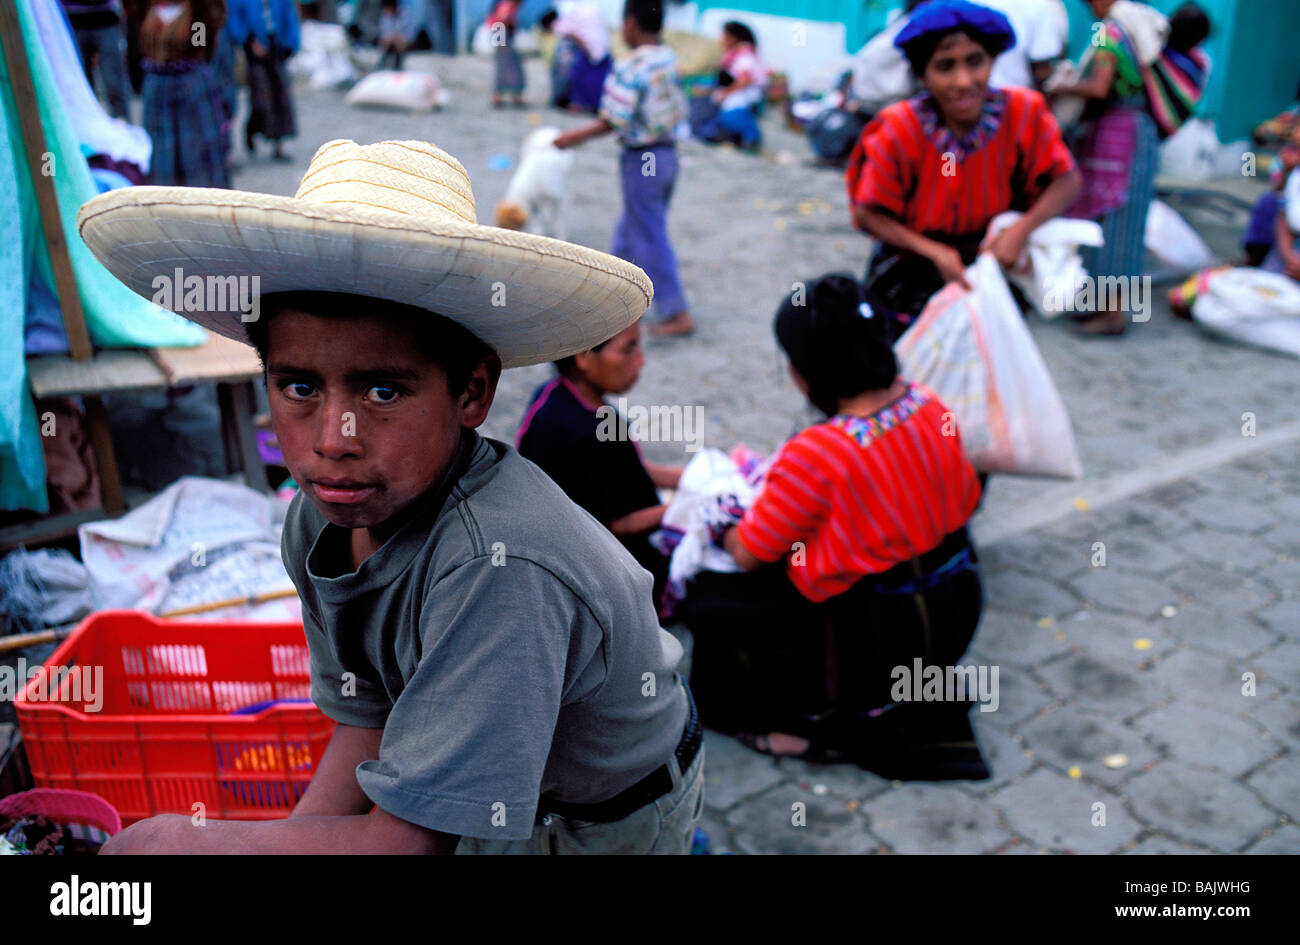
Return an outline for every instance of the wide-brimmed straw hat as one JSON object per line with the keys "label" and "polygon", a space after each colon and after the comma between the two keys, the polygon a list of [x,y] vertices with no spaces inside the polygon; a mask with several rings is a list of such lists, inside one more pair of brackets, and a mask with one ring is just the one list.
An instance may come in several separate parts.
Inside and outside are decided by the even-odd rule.
{"label": "wide-brimmed straw hat", "polygon": [[[160,285],[179,276],[210,281],[257,277],[260,294],[297,290],[339,292],[406,303],[455,320],[495,350],[506,368],[551,361],[591,348],[625,329],[644,313],[653,296],[652,283],[639,267],[610,255],[556,239],[478,224],[469,178],[461,162],[429,142],[389,141],[371,145],[336,139],[323,145],[315,154],[294,197],[209,188],[135,187],[111,191],[84,203],[77,218],[81,237],[100,261],[135,293],[158,300]],[[169,305],[183,316],[227,337],[246,343],[245,314],[232,304],[204,308],[227,294],[207,292],[202,304]]]}

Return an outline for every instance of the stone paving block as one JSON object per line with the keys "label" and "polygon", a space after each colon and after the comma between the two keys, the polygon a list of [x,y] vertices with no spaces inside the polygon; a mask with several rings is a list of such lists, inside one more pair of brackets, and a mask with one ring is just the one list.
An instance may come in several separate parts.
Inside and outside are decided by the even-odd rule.
{"label": "stone paving block", "polygon": [[1293,824],[1287,824],[1270,833],[1244,851],[1248,854],[1261,855],[1293,855],[1300,854],[1300,828]]}
{"label": "stone paving block", "polygon": [[1090,567],[1090,542],[1075,542],[1066,547],[1064,542],[1038,534],[1029,534],[1001,541],[991,546],[978,548],[982,565],[992,568],[1010,567],[1026,574],[1051,580],[1063,580]]}
{"label": "stone paving block", "polygon": [[1009,731],[991,718],[999,713],[981,713],[977,711],[972,713],[972,725],[980,751],[990,771],[990,778],[983,781],[958,781],[952,783],[974,796],[984,796],[1032,768],[1036,762],[1013,732]]}
{"label": "stone paving block", "polygon": [[1012,836],[998,822],[997,814],[990,804],[956,792],[948,785],[909,783],[888,791],[871,802],[867,811],[872,831],[897,852],[905,854],[976,854],[991,851],[1009,842]]}
{"label": "stone paving block", "polygon": [[1198,522],[1178,509],[1173,509],[1157,500],[1146,497],[1140,497],[1122,504],[1123,511],[1122,515],[1106,519],[1104,523],[1108,530],[1122,531],[1158,540],[1164,540],[1172,536],[1183,534],[1197,527]]}
{"label": "stone paving block", "polygon": [[[882,844],[869,830],[860,806],[828,795],[819,796],[795,785],[781,784],[759,795],[748,798],[726,814],[726,823],[734,828],[736,848],[747,853],[806,854],[823,853],[867,853],[878,849]],[[795,826],[796,818],[801,818],[803,826]]]}
{"label": "stone paving block", "polygon": [[[1095,854],[1114,853],[1141,833],[1141,825],[1129,815],[1119,797],[1107,789],[1079,782],[1045,768],[1040,768],[1027,777],[992,794],[989,801],[999,809],[1014,831],[1030,842],[1056,851]],[[1099,809],[1093,808],[1096,803],[1104,804],[1105,826],[1092,826]]]}
{"label": "stone paving block", "polygon": [[1246,784],[1254,789],[1264,798],[1267,803],[1294,821],[1300,821],[1300,756],[1292,753],[1278,758],[1254,773],[1246,780]]}
{"label": "stone paving block", "polygon": [[1283,638],[1247,615],[1228,616],[1201,603],[1197,602],[1179,606],[1174,616],[1159,623],[1167,639],[1194,649],[1224,657],[1244,658],[1276,645]]}
{"label": "stone paving block", "polygon": [[1154,660],[1172,651],[1177,643],[1161,631],[1166,622],[1163,617],[1146,620],[1099,610],[1095,611],[1085,610],[1061,623],[1060,628],[1072,648],[1089,654],[1103,662],[1144,673]]}
{"label": "stone paving block", "polygon": [[995,606],[1000,610],[1035,618],[1046,616],[1060,617],[1079,609],[1082,602],[1053,583],[1015,570],[987,570],[983,575],[985,600],[988,605]]}
{"label": "stone paving block", "polygon": [[1264,532],[1259,536],[1262,541],[1282,553],[1295,557],[1300,557],[1300,526],[1295,521],[1283,522]]}
{"label": "stone paving block", "polygon": [[782,780],[786,776],[778,770],[776,760],[748,749],[732,738],[707,729],[703,737],[707,752],[704,769],[705,784],[704,795],[706,806],[720,811],[728,809],[746,796],[761,791]]}
{"label": "stone paving block", "polygon": [[820,794],[821,788],[843,800],[855,800],[863,802],[889,789],[890,782],[853,764],[845,763],[828,765],[812,764],[795,758],[784,758],[777,762],[779,772],[797,786]]}
{"label": "stone paving block", "polygon": [[[1183,554],[1168,541],[1159,541],[1147,539],[1115,527],[1110,527],[1098,534],[1095,540],[1103,543],[1105,568],[1128,572],[1134,571],[1151,576],[1158,576],[1167,573],[1185,562]],[[1091,569],[1094,548],[1089,543],[1087,561]]]}
{"label": "stone paving block", "polygon": [[1198,529],[1169,539],[1174,550],[1184,556],[1183,560],[1193,559],[1227,566],[1239,572],[1251,572],[1277,559],[1277,550],[1258,537],[1212,529]]}
{"label": "stone paving block", "polygon": [[1260,703],[1248,711],[1247,717],[1264,727],[1273,737],[1293,750],[1300,749],[1300,699],[1289,696]]}
{"label": "stone paving block", "polygon": [[[1133,776],[1141,767],[1158,759],[1156,750],[1144,740],[1140,732],[1119,724],[1095,712],[1066,705],[1048,711],[1023,727],[1020,733],[1035,757],[1054,765],[1060,772],[1067,772],[1077,766],[1083,776],[1113,787]],[[1106,760],[1122,754],[1128,759],[1120,767],[1108,767]]]}
{"label": "stone paving block", "polygon": [[1254,671],[1259,676],[1261,657],[1227,657],[1185,648],[1159,661],[1151,672],[1151,676],[1161,688],[1177,699],[1215,708],[1233,714],[1244,712],[1253,704],[1250,700],[1259,698],[1243,695],[1243,673]]}
{"label": "stone paving block", "polygon": [[1274,524],[1277,520],[1267,503],[1249,501],[1239,498],[1234,500],[1219,495],[1207,494],[1193,499],[1181,505],[1179,511],[1207,526],[1231,532],[1244,533],[1255,533],[1264,531]]}
{"label": "stone paving block", "polygon": [[1263,581],[1268,581],[1284,603],[1296,604],[1292,609],[1291,630],[1293,637],[1300,633],[1300,561],[1293,558],[1287,558],[1261,568],[1255,572],[1255,576]]}
{"label": "stone paving block", "polygon": [[1038,673],[1047,684],[1051,693],[1060,701],[1069,700],[1083,706],[1094,708],[1111,718],[1120,719],[1148,708],[1164,696],[1150,681],[1147,674],[1141,674],[1082,653],[1052,663],[1039,669]]}
{"label": "stone paving block", "polygon": [[706,810],[703,814],[698,824],[698,829],[703,830],[708,836],[710,853],[718,855],[734,854],[738,852],[734,837],[734,830],[719,818],[711,814]]}
{"label": "stone paving block", "polygon": [[1178,842],[1166,837],[1153,835],[1145,838],[1131,848],[1120,851],[1124,855],[1207,855],[1212,852],[1204,848]]}
{"label": "stone paving block", "polygon": [[1023,616],[992,609],[985,609],[972,644],[973,650],[993,663],[1007,662],[1023,667],[1033,666],[1068,651],[1067,641],[1056,639],[1056,621],[1047,627],[1040,626],[1037,621]]}
{"label": "stone paving block", "polygon": [[1028,671],[1009,666],[1001,666],[999,670],[999,705],[996,711],[984,714],[994,723],[1010,728],[1031,717],[1056,700]]}
{"label": "stone paving block", "polygon": [[1293,641],[1300,640],[1300,597],[1287,600],[1283,600],[1264,608],[1257,612],[1256,616],[1270,627]]}
{"label": "stone paving block", "polygon": [[[1286,642],[1270,649],[1254,657],[1252,661],[1258,663],[1267,675],[1259,677],[1283,691],[1300,692],[1300,643]],[[1269,695],[1261,689],[1260,695]]]}
{"label": "stone paving block", "polygon": [[1180,702],[1144,715],[1134,721],[1135,727],[1175,760],[1185,764],[1220,771],[1236,777],[1259,765],[1278,752],[1278,744],[1250,723],[1228,715],[1224,711]]}
{"label": "stone paving block", "polygon": [[1109,558],[1107,566],[1095,568],[1071,581],[1070,588],[1080,597],[1100,608],[1132,614],[1144,618],[1153,619],[1159,615],[1161,608],[1174,603],[1178,597],[1163,580],[1147,576],[1109,564]]}
{"label": "stone paving block", "polygon": [[1256,799],[1251,792],[1224,774],[1169,760],[1139,775],[1125,785],[1125,795],[1137,816],[1163,833],[1184,841],[1203,844],[1221,853],[1235,852],[1266,828],[1276,822],[1276,817]]}
{"label": "stone paving block", "polygon": [[1231,572],[1222,566],[1199,562],[1177,570],[1166,579],[1171,587],[1187,597],[1228,615],[1244,614],[1272,603],[1277,596],[1270,587],[1245,574]]}

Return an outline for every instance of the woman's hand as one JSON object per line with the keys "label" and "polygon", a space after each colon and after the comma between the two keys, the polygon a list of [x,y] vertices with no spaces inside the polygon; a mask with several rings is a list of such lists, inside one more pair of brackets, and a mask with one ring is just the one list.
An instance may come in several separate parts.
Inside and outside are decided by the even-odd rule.
{"label": "woman's hand", "polygon": [[952,247],[937,242],[927,255],[937,268],[945,283],[955,282],[968,291],[972,289],[964,274],[966,268],[958,251]]}
{"label": "woman's hand", "polygon": [[1028,234],[1019,224],[1014,224],[999,231],[984,243],[980,250],[991,252],[1003,268],[1009,270],[1015,270],[1018,266],[1026,245]]}
{"label": "woman's hand", "polygon": [[1290,278],[1300,281],[1300,252],[1291,251],[1284,256],[1285,272]]}
{"label": "woman's hand", "polygon": [[268,55],[268,49],[255,39],[250,39],[250,47],[254,55],[258,58],[264,58]]}

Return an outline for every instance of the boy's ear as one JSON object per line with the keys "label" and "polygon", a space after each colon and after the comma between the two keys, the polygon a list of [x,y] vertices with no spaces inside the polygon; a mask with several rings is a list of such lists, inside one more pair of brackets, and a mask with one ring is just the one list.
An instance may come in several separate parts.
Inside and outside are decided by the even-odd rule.
{"label": "boy's ear", "polygon": [[494,399],[502,368],[501,360],[494,354],[480,360],[471,371],[466,388],[459,399],[462,427],[473,429],[481,425],[487,418]]}

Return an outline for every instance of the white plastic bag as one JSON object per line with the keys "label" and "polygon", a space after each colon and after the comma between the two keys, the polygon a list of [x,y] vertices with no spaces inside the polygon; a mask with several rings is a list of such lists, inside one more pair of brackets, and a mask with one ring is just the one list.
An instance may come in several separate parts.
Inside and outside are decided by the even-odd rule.
{"label": "white plastic bag", "polygon": [[966,273],[972,292],[951,283],[932,298],[916,323],[901,337],[895,348],[904,376],[931,388],[955,415],[965,451],[980,471],[1077,479],[1083,475],[1067,411],[1011,295],[999,265],[992,255],[984,252]]}
{"label": "white plastic bag", "polygon": [[721,495],[734,496],[741,507],[749,508],[759,488],[747,479],[733,459],[718,449],[706,447],[698,452],[685,467],[677,488],[663,516],[661,527],[664,531],[680,534],[681,538],[670,556],[668,584],[680,598],[687,581],[700,571],[737,572],[740,568],[728,553],[712,544],[709,533],[709,514]]}
{"label": "white plastic bag", "polygon": [[[1072,298],[1087,275],[1079,250],[1080,246],[1100,247],[1105,243],[1101,226],[1093,221],[1058,217],[1044,223],[1032,232],[1016,268],[1011,277],[1030,299],[1043,317],[1050,319],[1060,314],[1060,309],[1053,300]],[[1024,215],[1017,211],[1008,211],[993,218],[988,231],[990,237],[1014,223]]]}
{"label": "white plastic bag", "polygon": [[1300,357],[1300,286],[1285,275],[1249,268],[1235,268],[1210,277],[1206,290],[1199,295],[1191,310],[1194,321],[1210,333],[1241,343]]}
{"label": "white plastic bag", "polygon": [[301,25],[300,49],[288,62],[291,73],[308,81],[311,88],[319,90],[340,87],[356,79],[356,71],[352,63],[346,33],[342,25],[306,20]]}
{"label": "white plastic bag", "polygon": [[444,104],[447,98],[433,74],[410,71],[378,71],[366,76],[351,89],[344,98],[345,104],[353,106],[367,106],[406,109],[413,111],[429,111]]}
{"label": "white plastic bag", "polygon": [[1145,231],[1145,247],[1164,263],[1182,272],[1189,273],[1208,268],[1217,264],[1216,257],[1199,235],[1176,211],[1160,200],[1153,200],[1150,205]]}

